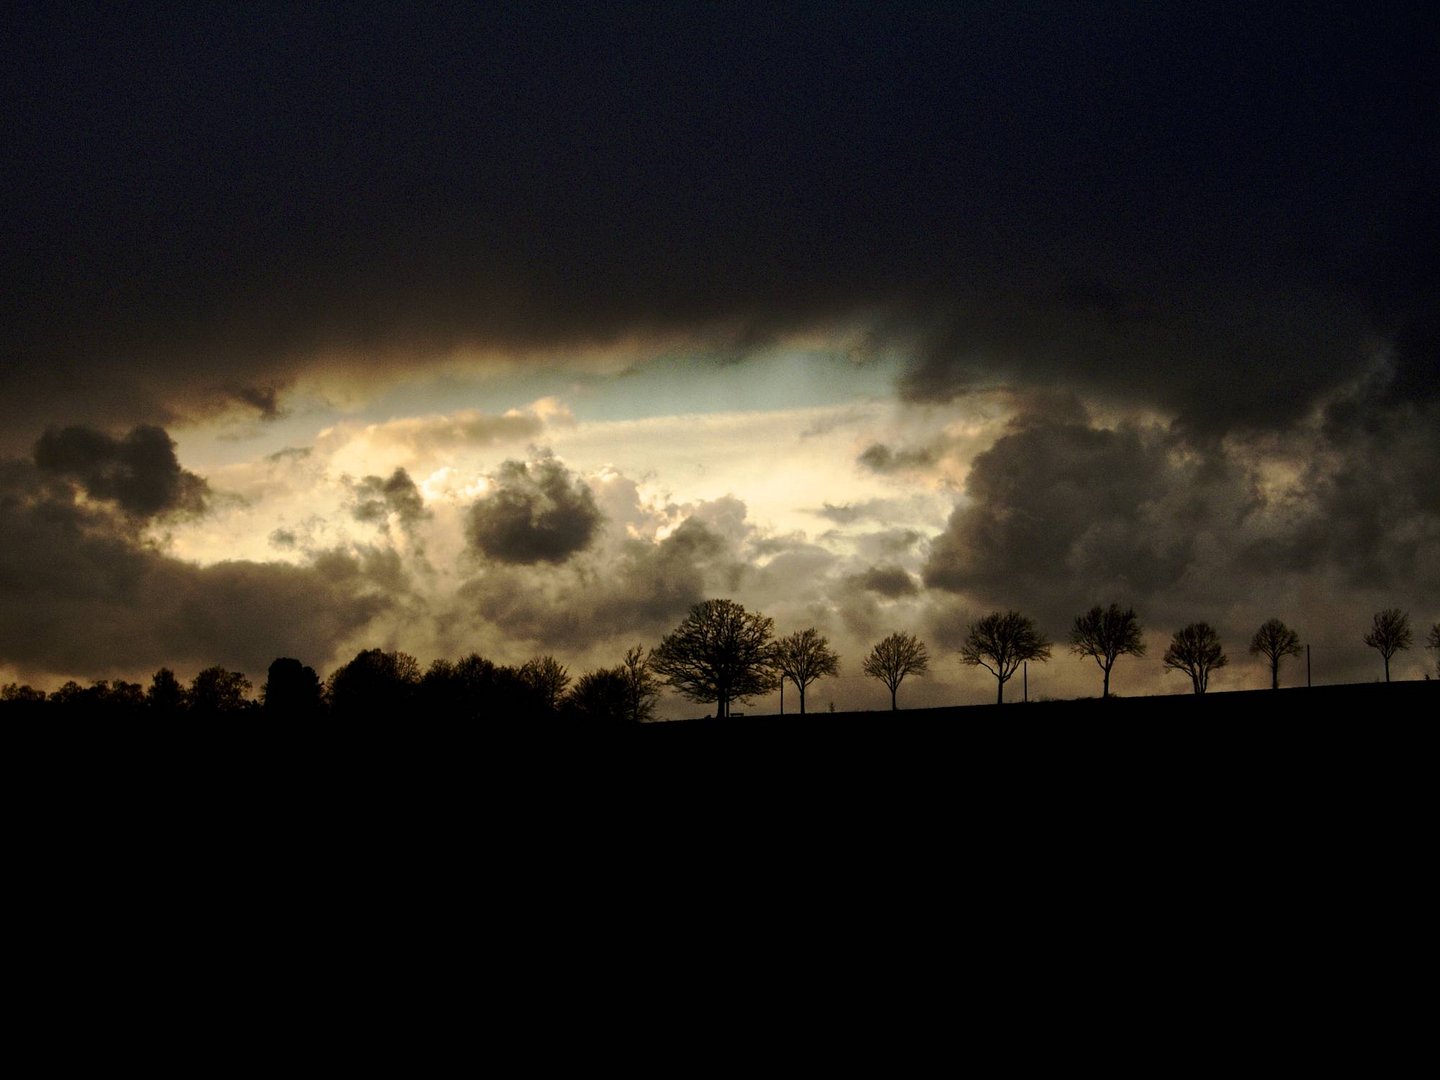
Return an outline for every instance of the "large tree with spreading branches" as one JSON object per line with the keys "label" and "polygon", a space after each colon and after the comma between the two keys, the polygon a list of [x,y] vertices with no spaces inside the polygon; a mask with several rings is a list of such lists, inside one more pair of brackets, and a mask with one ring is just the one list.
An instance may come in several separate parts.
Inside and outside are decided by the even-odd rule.
{"label": "large tree with spreading branches", "polygon": [[684,621],[651,653],[650,667],[670,685],[690,700],[717,704],[717,718],[730,715],[730,703],[773,690],[777,684],[772,640],[773,620],[728,599],[712,599],[693,606]]}

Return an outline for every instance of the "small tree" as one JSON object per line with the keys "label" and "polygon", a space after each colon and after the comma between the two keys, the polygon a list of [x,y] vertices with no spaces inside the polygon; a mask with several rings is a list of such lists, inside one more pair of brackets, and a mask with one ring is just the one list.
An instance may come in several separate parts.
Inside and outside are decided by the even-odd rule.
{"label": "small tree", "polygon": [[829,647],[828,640],[811,627],[779,640],[775,647],[775,664],[783,677],[788,677],[799,690],[800,714],[805,715],[805,696],[807,686],[824,676],[835,676],[838,671],[838,657]]}
{"label": "small tree", "polygon": [[1407,613],[1397,608],[1391,608],[1374,614],[1372,618],[1372,629],[1364,635],[1363,640],[1367,646],[1377,649],[1383,657],[1386,683],[1390,682],[1390,661],[1397,651],[1408,649],[1413,641]]}
{"label": "small tree", "polygon": [[1436,622],[1431,628],[1428,634],[1427,647],[1437,651],[1436,660],[1436,666],[1437,676],[1440,676],[1440,622]]}
{"label": "small tree", "polygon": [[653,719],[656,702],[659,696],[658,684],[650,665],[650,658],[639,644],[626,651],[620,670],[625,680],[627,707],[630,722],[638,724],[647,722]]}
{"label": "small tree", "polygon": [[1270,663],[1272,678],[1272,689],[1279,689],[1278,674],[1281,661],[1287,656],[1298,656],[1302,653],[1298,635],[1281,620],[1272,618],[1264,623],[1256,632],[1249,646],[1249,653],[1254,654],[1263,654]]}
{"label": "small tree", "polygon": [[747,611],[742,605],[727,599],[710,599],[692,607],[685,620],[650,655],[651,668],[690,701],[717,703],[717,717],[729,716],[731,703],[774,689],[777,681],[773,665],[772,637],[773,619]]}
{"label": "small tree", "polygon": [[1205,622],[1191,623],[1175,633],[1163,659],[1164,668],[1183,671],[1191,677],[1195,695],[1204,694],[1208,687],[1208,679],[1212,671],[1226,665],[1228,661],[1216,631]]}
{"label": "small tree", "polygon": [[927,647],[913,635],[895,632],[876,644],[861,666],[865,675],[881,680],[890,691],[892,700],[892,712],[898,708],[896,700],[898,687],[907,675],[923,676],[928,670],[929,657]]}
{"label": "small tree", "polygon": [[1023,663],[1032,660],[1047,661],[1051,654],[1051,643],[1039,632],[1033,620],[1015,611],[1001,612],[996,611],[971,624],[965,641],[960,650],[961,661],[968,665],[986,667],[997,679],[997,704],[1003,704],[1003,687]]}
{"label": "small tree", "polygon": [[1108,698],[1111,670],[1120,655],[1143,656],[1146,650],[1142,637],[1142,629],[1133,608],[1122,609],[1113,602],[1106,610],[1097,605],[1084,614],[1076,616],[1071,633],[1071,651],[1081,656],[1093,656],[1103,673],[1103,698]]}

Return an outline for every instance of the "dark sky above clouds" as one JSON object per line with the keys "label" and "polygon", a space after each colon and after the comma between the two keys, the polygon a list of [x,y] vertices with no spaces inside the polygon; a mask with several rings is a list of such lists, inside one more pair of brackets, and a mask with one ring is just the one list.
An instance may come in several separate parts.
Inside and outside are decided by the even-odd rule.
{"label": "dark sky above clouds", "polygon": [[[0,242],[0,456],[30,539],[4,542],[16,567],[46,551],[42,530],[73,529],[81,565],[99,565],[102,538],[138,574],[173,574],[176,597],[219,588],[213,568],[172,565],[134,538],[136,522],[207,511],[214,487],[177,459],[168,434],[227,412],[265,425],[289,416],[297,384],[419,379],[462,354],[481,368],[497,356],[563,371],[584,349],[623,346],[636,366],[680,349],[688,365],[727,364],[799,335],[843,338],[855,362],[898,356],[894,403],[919,413],[999,393],[1023,404],[958,485],[952,518],[902,565],[889,553],[836,573],[841,596],[1043,608],[1057,620],[1100,587],[1138,597],[1175,620],[1228,587],[1300,573],[1350,589],[1364,605],[1409,588],[1417,605],[1439,606],[1440,492],[1433,477],[1440,452],[1440,18],[1420,3],[1013,3],[297,5],[40,5],[7,17]],[[470,547],[494,560],[466,589],[506,580],[473,604],[545,627],[566,621],[512,592],[527,567],[612,552],[643,602],[718,587],[737,555],[700,522],[643,550],[599,544],[607,519],[576,471],[521,444],[497,452],[467,513]],[[366,553],[315,545],[306,568],[243,567],[280,596],[306,573],[324,580],[326,643],[385,609]],[[351,517],[398,536],[430,522],[421,474],[395,460],[348,478]],[[933,435],[861,445],[856,469],[900,480],[934,469],[958,451]],[[1303,480],[1281,507],[1255,476],[1280,453]],[[676,590],[638,579],[701,548]],[[474,423],[540,438],[538,419],[477,416]],[[796,495],[835,514],[860,513],[838,494]],[[124,595],[112,580],[75,599],[83,606]],[[313,522],[271,527],[294,542]]]}
{"label": "dark sky above clouds", "polygon": [[1283,422],[1361,366],[1371,340],[1402,341],[1398,377],[1417,392],[1433,379],[1437,159],[1434,18],[1421,4],[1030,4],[603,5],[326,5],[44,6],[13,16],[7,34],[3,332],[10,422],[61,412],[115,422],[160,421],[228,403],[264,414],[300,366],[333,349],[360,365],[406,362],[467,343],[537,348],[662,331],[746,342],[857,311],[873,319],[876,339],[904,341],[916,358],[902,388],[911,398],[940,401],[992,380],[1064,380],[1132,400],[1161,402],[1204,428]]}

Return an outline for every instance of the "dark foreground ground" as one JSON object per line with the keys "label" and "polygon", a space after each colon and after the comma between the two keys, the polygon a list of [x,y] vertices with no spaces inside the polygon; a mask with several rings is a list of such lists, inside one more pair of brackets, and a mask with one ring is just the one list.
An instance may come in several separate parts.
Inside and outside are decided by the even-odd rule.
{"label": "dark foreground ground", "polygon": [[602,782],[605,776],[643,784],[710,775],[803,785],[846,772],[862,783],[902,782],[907,775],[933,787],[1018,784],[1043,774],[1060,786],[1116,778],[1262,773],[1275,782],[1334,770],[1359,783],[1372,773],[1412,774],[1433,769],[1433,733],[1440,714],[1440,680],[1252,691],[858,712],[714,717],[617,728],[556,728],[428,722],[425,716],[375,716],[364,722],[283,724],[252,715],[241,721],[130,724],[68,723],[7,724],[0,731],[0,776],[10,787],[69,783],[143,791],[147,783],[237,784],[248,790],[358,785],[376,792],[412,790],[422,794],[497,789],[526,782]]}
{"label": "dark foreground ground", "polygon": [[[1033,1015],[1035,994],[1057,993],[1062,1011],[1114,996],[1117,979],[1131,996],[1105,1053],[1133,1041],[1137,1001],[1174,1016],[1176,987],[1205,990],[1200,1034],[1175,1039],[1167,1054],[1184,1053],[1216,1023],[1273,1025],[1278,979],[1302,983],[1351,1018],[1357,1002],[1398,983],[1390,966],[1428,970],[1417,943],[1432,939],[1439,681],[1155,698],[681,722],[590,732],[481,731],[401,716],[300,730],[273,724],[7,727],[0,731],[0,767],[11,899],[25,902],[15,927],[61,926],[36,942],[69,942],[127,972],[145,969],[156,941],[181,940],[206,969],[279,971],[314,954],[361,985],[396,956],[452,965],[467,978],[492,979],[494,958],[515,947],[534,986],[524,1002],[545,1001],[579,969],[605,976],[588,994],[613,998],[640,956],[645,1007],[726,971],[754,994],[783,996],[791,1016],[795,985],[820,986],[872,1010],[907,985],[925,989],[910,1021],[950,1033],[956,1000],[929,987],[966,985],[1001,1011]],[[1302,1036],[1330,1046],[1328,1030]]]}

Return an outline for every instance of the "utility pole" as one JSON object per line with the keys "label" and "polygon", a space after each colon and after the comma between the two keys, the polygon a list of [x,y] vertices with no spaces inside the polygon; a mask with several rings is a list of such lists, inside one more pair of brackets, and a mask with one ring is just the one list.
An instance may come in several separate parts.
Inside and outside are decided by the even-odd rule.
{"label": "utility pole", "polygon": [[1028,661],[1024,661],[1022,664],[1023,703],[1028,703]]}
{"label": "utility pole", "polygon": [[1307,642],[1306,649],[1307,675],[1307,688],[1311,688],[1311,647]]}
{"label": "utility pole", "polygon": [[783,674],[782,674],[779,681],[780,693],[780,715],[784,716],[784,688],[785,678]]}

